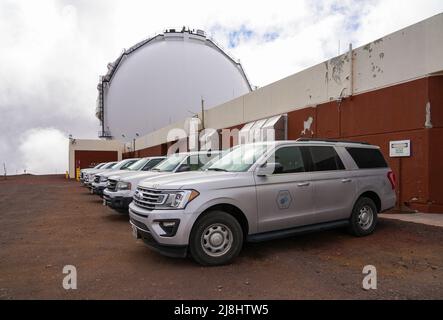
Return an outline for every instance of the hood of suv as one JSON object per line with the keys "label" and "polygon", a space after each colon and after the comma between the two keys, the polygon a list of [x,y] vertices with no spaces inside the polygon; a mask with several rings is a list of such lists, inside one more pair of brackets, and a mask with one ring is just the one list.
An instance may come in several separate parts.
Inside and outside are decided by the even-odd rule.
{"label": "hood of suv", "polygon": [[87,174],[92,175],[101,173],[106,172],[110,169],[93,169],[89,171],[88,170]]}
{"label": "hood of suv", "polygon": [[193,172],[188,172],[178,173],[154,179],[145,180],[139,183],[139,185],[146,188],[163,189],[196,189],[197,191],[203,189],[220,189],[237,187],[249,185],[253,183],[252,178],[252,172],[229,172],[207,171],[195,171]]}
{"label": "hood of suv", "polygon": [[133,172],[135,173],[127,176],[122,177],[122,175],[119,180],[121,181],[128,182],[138,181],[140,180],[149,178],[154,177],[158,177],[160,176],[172,174],[171,172],[148,171],[147,171],[142,171],[138,172]]}
{"label": "hood of suv", "polygon": [[117,170],[113,171],[109,171],[103,172],[97,175],[103,176],[109,178],[110,176],[122,174],[122,173],[131,172],[130,170]]}

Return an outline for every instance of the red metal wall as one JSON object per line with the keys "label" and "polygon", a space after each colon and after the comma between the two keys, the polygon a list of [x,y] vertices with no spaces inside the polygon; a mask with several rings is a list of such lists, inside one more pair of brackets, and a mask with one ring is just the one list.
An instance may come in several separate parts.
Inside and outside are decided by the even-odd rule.
{"label": "red metal wall", "polygon": [[[426,212],[443,212],[443,188],[440,183],[443,178],[443,125],[443,76],[434,76],[413,81],[354,96],[343,100],[339,103],[335,101],[288,113],[288,139],[295,139],[301,136],[325,138],[338,138],[359,141],[364,141],[380,146],[383,153],[397,177],[398,181],[397,194],[401,208],[408,207]],[[411,157],[403,158],[390,158],[388,149],[390,140],[404,140],[411,139]],[[432,128],[425,128],[426,112],[426,106],[429,101],[431,105],[431,116]],[[310,129],[302,135],[303,124],[310,117],[314,118]]]}
{"label": "red metal wall", "polygon": [[118,151],[92,151],[76,150],[74,155],[75,159],[75,168],[80,167],[81,169],[86,168],[92,167],[99,163],[103,162],[118,161]]}
{"label": "red metal wall", "polygon": [[[288,113],[288,139],[296,139],[300,137],[337,138],[359,141],[364,141],[380,146],[383,153],[397,177],[398,183],[397,193],[399,201],[398,207],[402,209],[409,208],[415,209],[425,212],[443,212],[443,76],[433,76],[361,94],[344,99],[340,102],[334,101],[294,111]],[[403,158],[390,158],[388,149],[390,140],[406,140],[411,139],[411,157]],[[167,150],[166,144],[154,147],[138,150],[138,154],[149,155],[166,154]],[[431,116],[432,128],[425,128],[426,112],[426,106],[429,101],[431,108]],[[312,116],[312,123],[309,129],[305,131],[304,122]],[[242,124],[230,128],[241,129]]]}

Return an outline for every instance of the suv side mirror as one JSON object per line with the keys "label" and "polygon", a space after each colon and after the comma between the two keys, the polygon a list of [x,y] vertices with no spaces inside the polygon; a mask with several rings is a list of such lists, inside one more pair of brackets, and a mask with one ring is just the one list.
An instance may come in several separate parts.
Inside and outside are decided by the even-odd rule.
{"label": "suv side mirror", "polygon": [[177,170],[176,172],[183,172],[190,171],[191,167],[187,164],[182,164]]}
{"label": "suv side mirror", "polygon": [[264,177],[265,176],[271,175],[274,173],[280,173],[283,171],[283,167],[280,163],[276,162],[277,163],[266,163],[260,166],[257,170],[256,175]]}

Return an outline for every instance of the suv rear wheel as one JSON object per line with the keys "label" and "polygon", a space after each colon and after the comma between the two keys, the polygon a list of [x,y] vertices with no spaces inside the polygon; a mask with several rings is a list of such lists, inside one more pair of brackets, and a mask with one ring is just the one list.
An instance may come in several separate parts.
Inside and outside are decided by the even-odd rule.
{"label": "suv rear wheel", "polygon": [[365,197],[359,198],[354,206],[350,221],[349,230],[353,235],[358,236],[365,236],[371,234],[374,230],[376,226],[377,220],[377,209],[375,204],[373,200]]}
{"label": "suv rear wheel", "polygon": [[243,231],[238,221],[231,215],[222,211],[212,211],[197,221],[190,236],[190,253],[195,261],[203,265],[220,265],[229,263],[238,255],[241,250],[243,243]]}

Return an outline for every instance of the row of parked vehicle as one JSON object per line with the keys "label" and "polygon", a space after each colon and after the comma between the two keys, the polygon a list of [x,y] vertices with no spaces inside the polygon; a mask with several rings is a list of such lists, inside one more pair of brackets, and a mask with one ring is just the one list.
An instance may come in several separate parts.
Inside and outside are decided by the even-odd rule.
{"label": "row of parked vehicle", "polygon": [[203,151],[172,154],[166,157],[148,157],[140,159],[126,159],[119,162],[102,163],[93,168],[81,170],[81,180],[93,193],[101,196],[104,204],[121,213],[129,213],[129,221],[135,238],[141,239],[151,247],[163,254],[175,257],[191,256],[199,263],[205,265],[217,265],[229,263],[238,255],[244,243],[275,239],[312,231],[341,227],[345,227],[356,236],[370,235],[374,230],[377,222],[377,213],[393,208],[396,202],[394,174],[388,165],[378,147],[364,143],[327,140],[299,139],[294,141],[260,142],[240,145],[224,151]]}

